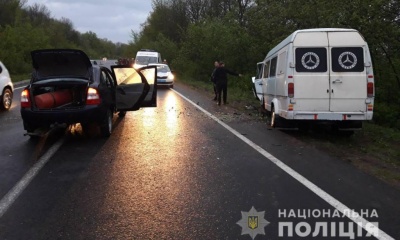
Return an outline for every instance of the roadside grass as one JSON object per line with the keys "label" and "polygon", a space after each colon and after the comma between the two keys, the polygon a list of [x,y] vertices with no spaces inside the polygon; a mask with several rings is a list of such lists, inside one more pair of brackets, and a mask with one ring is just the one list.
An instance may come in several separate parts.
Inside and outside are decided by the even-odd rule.
{"label": "roadside grass", "polygon": [[[351,136],[346,136],[334,131],[329,128],[316,126],[311,128],[309,132],[294,131],[285,132],[299,139],[316,148],[324,151],[355,166],[366,173],[375,177],[391,185],[400,190],[400,130],[377,125],[372,122],[363,122],[363,130],[357,131]],[[267,121],[266,114],[260,109],[259,101],[255,99],[251,89],[251,81],[249,76],[239,80],[250,86],[243,87],[243,85],[232,81],[237,80],[230,77],[228,85],[228,101],[230,106],[251,116],[256,120]],[[211,82],[192,80],[186,78],[178,81],[200,90],[203,94],[207,94],[213,97],[213,88]]]}
{"label": "roadside grass", "polygon": [[13,83],[19,82],[25,80],[30,79],[31,77],[31,73],[27,73],[23,74],[9,74],[11,75],[11,79]]}

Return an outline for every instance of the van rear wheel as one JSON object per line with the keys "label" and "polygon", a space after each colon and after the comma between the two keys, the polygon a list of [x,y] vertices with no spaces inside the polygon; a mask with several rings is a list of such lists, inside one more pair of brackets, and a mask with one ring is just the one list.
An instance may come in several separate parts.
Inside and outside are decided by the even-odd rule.
{"label": "van rear wheel", "polygon": [[284,120],[286,119],[283,119],[278,115],[275,113],[275,110],[273,106],[271,108],[270,126],[270,127],[275,128],[280,128],[285,127]]}
{"label": "van rear wheel", "polygon": [[274,128],[277,126],[277,118],[274,107],[272,105],[271,112],[270,125],[273,129]]}

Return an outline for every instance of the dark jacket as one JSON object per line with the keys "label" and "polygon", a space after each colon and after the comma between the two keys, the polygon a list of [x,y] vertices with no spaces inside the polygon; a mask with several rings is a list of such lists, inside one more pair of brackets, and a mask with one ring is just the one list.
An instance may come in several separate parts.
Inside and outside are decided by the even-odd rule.
{"label": "dark jacket", "polygon": [[218,68],[217,67],[215,68],[214,69],[211,75],[210,81],[214,83],[215,85],[216,82],[215,73]]}
{"label": "dark jacket", "polygon": [[227,74],[233,75],[235,76],[239,76],[239,74],[229,70],[224,67],[218,67],[220,68],[216,68],[214,74],[213,73],[216,83],[227,83],[228,77],[227,79]]}

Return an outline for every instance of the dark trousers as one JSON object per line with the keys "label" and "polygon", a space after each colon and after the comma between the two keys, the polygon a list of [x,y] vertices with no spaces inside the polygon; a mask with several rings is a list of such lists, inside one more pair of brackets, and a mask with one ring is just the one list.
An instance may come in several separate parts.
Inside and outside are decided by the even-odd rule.
{"label": "dark trousers", "polygon": [[215,96],[214,100],[217,100],[217,97],[218,95],[216,83],[213,83],[213,88]]}
{"label": "dark trousers", "polygon": [[216,85],[217,91],[217,95],[218,103],[221,104],[221,94],[223,94],[222,98],[223,100],[224,105],[227,101],[227,82],[218,82]]}

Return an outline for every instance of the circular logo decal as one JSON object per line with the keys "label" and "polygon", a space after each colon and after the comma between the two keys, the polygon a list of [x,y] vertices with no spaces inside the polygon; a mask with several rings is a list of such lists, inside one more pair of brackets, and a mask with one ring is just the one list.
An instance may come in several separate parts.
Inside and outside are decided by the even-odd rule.
{"label": "circular logo decal", "polygon": [[315,69],[319,66],[320,62],[320,58],[319,57],[316,53],[312,52],[308,52],[304,54],[301,59],[301,64],[302,62],[303,67],[309,70],[311,70]]}
{"label": "circular logo decal", "polygon": [[357,63],[357,58],[355,54],[347,51],[348,52],[344,52],[339,56],[338,61],[340,66],[344,69],[351,69],[355,67]]}

